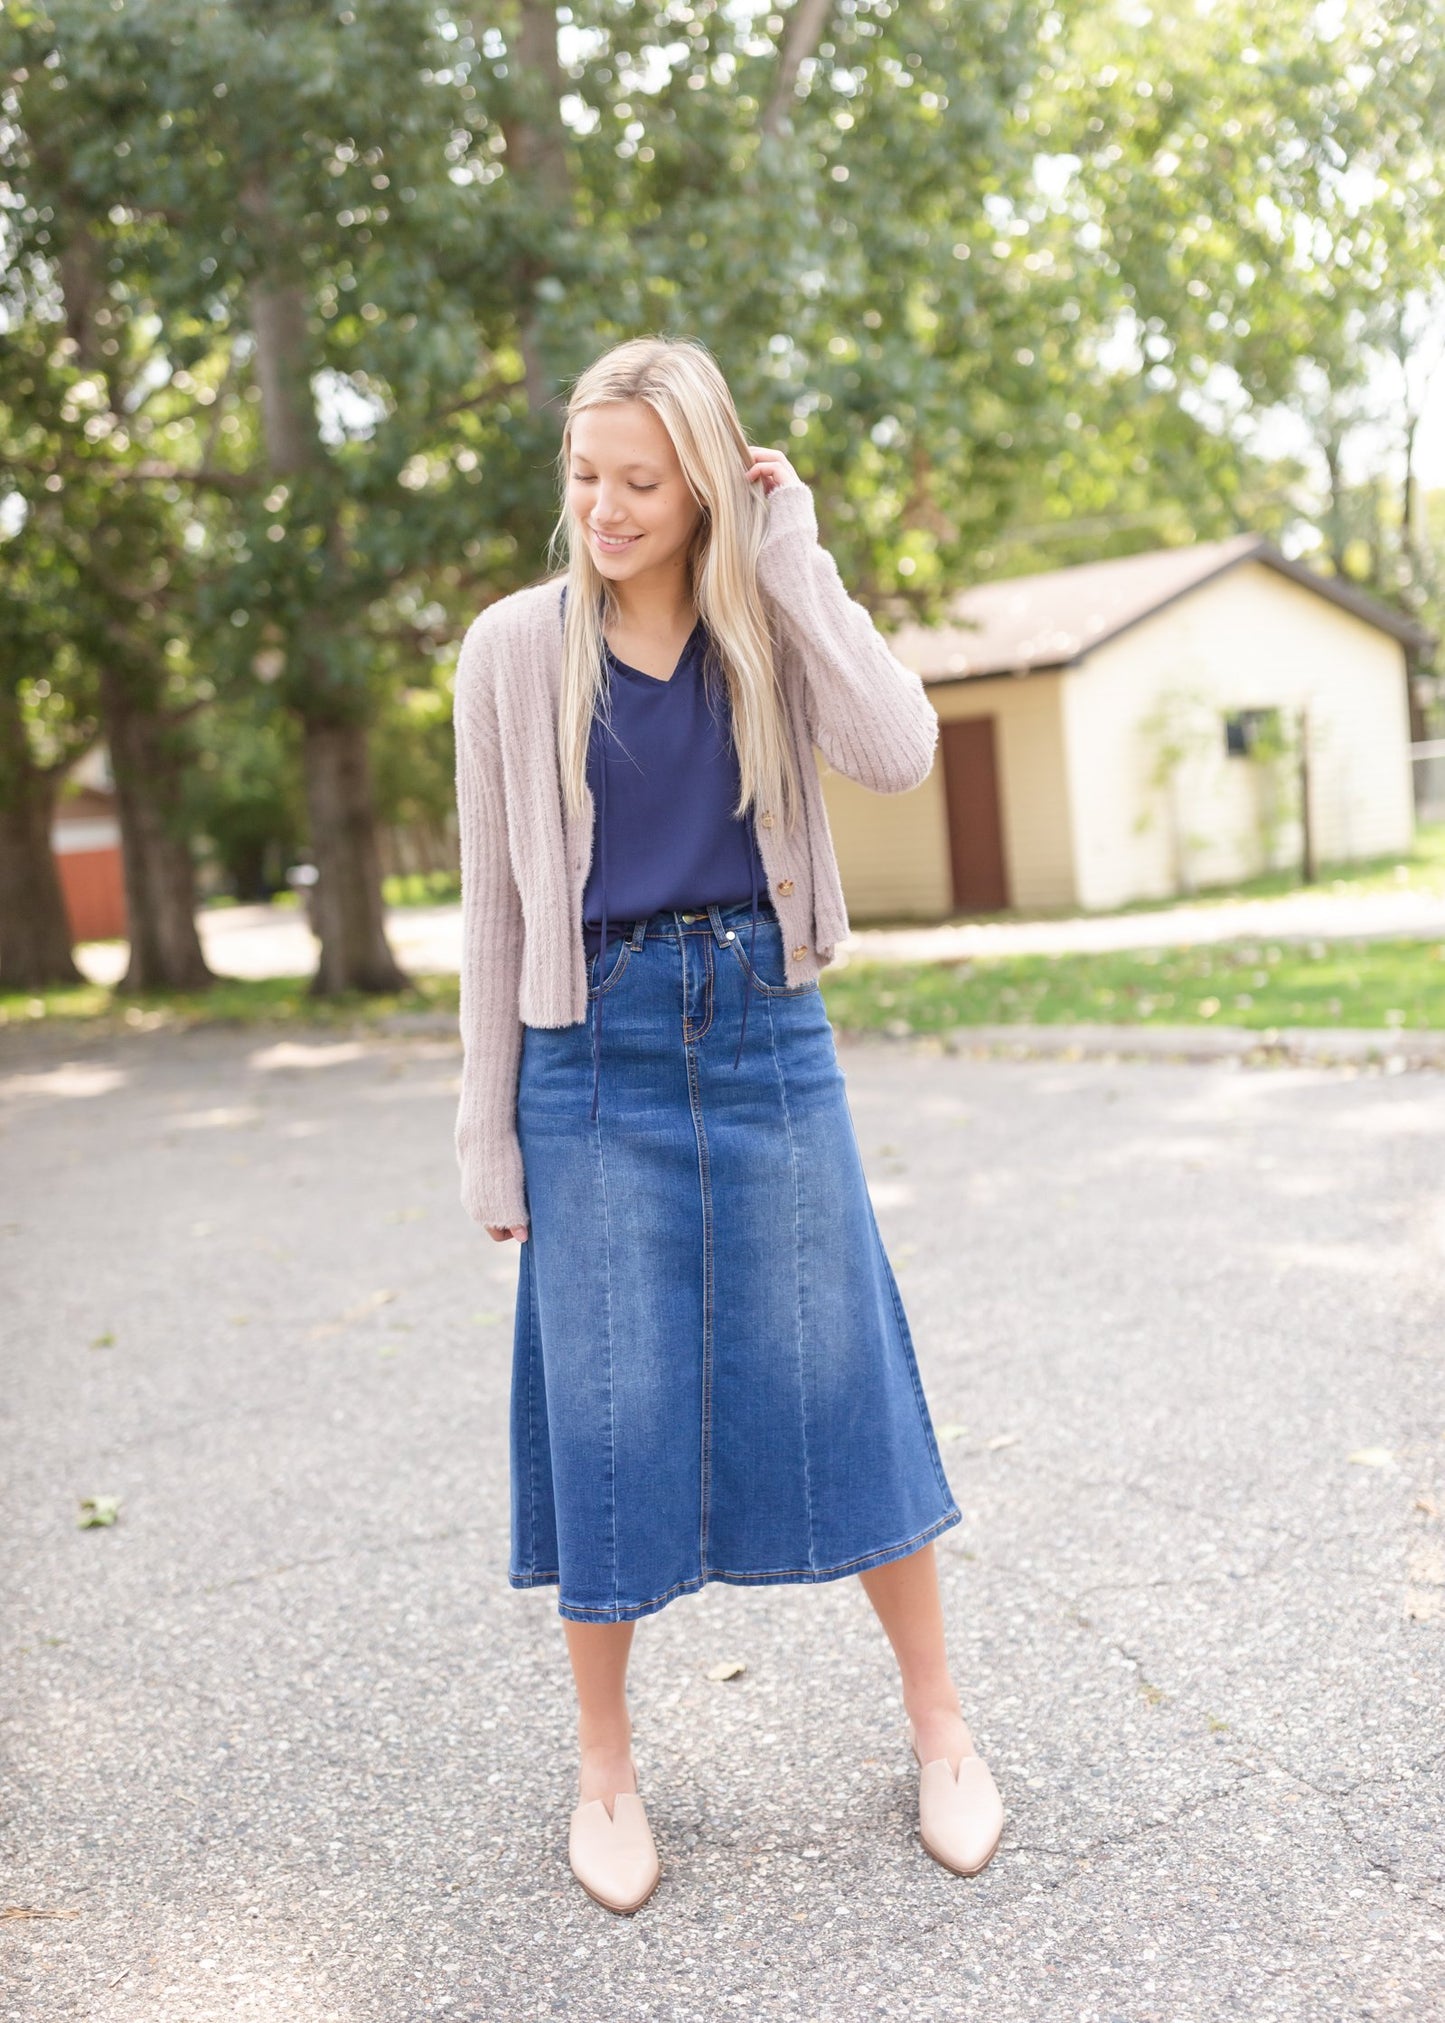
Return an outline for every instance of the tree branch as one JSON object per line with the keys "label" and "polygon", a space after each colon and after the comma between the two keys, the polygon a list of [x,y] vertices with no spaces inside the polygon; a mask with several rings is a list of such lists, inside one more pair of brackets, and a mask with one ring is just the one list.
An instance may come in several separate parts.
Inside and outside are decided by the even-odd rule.
{"label": "tree branch", "polygon": [[784,120],[790,115],[797,77],[803,62],[814,55],[826,29],[832,0],[797,0],[787,17],[773,90],[760,120],[760,131],[766,139],[775,139]]}

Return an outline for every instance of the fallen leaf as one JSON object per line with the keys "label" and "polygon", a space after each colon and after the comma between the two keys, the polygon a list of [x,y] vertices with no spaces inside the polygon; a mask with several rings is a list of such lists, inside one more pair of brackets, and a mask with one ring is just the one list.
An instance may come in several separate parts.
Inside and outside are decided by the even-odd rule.
{"label": "fallen leaf", "polygon": [[1394,1466],[1394,1457],[1391,1451],[1381,1447],[1367,1447],[1351,1452],[1347,1458],[1349,1463],[1379,1468],[1387,1468]]}
{"label": "fallen leaf", "polygon": [[113,1331],[107,1330],[91,1340],[90,1347],[99,1348],[112,1346],[116,1340]]}
{"label": "fallen leaf", "polygon": [[741,1676],[746,1670],[745,1664],[739,1660],[717,1662],[708,1669],[706,1676],[711,1680],[722,1682]]}
{"label": "fallen leaf", "polygon": [[949,1422],[937,1426],[937,1437],[942,1442],[951,1442],[964,1436],[967,1430],[965,1424],[954,1422]]}
{"label": "fallen leaf", "polygon": [[1419,1585],[1445,1588],[1445,1548],[1431,1538],[1417,1543],[1408,1556],[1407,1571],[1410,1581]]}
{"label": "fallen leaf", "polygon": [[364,1318],[397,1298],[395,1290],[380,1289],[371,1293],[344,1311],[339,1319],[316,1324],[309,1332],[311,1338],[319,1338],[339,1331],[345,1324]]}
{"label": "fallen leaf", "polygon": [[80,1514],[77,1525],[82,1528],[112,1525],[118,1520],[119,1498],[104,1496],[80,1498]]}
{"label": "fallen leaf", "polygon": [[397,1296],[396,1291],[382,1289],[371,1293],[344,1312],[341,1319],[348,1321],[361,1318],[387,1304],[396,1300]]}
{"label": "fallen leaf", "polygon": [[1017,1443],[1023,1437],[1017,1432],[993,1436],[985,1443],[987,1450],[997,1450]]}

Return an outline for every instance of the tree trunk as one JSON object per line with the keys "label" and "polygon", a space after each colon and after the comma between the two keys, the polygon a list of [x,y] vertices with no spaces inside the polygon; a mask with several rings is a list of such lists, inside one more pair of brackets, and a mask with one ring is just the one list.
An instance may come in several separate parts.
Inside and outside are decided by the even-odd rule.
{"label": "tree trunk", "polygon": [[1339,438],[1334,433],[1326,433],[1320,443],[1328,473],[1328,495],[1324,519],[1327,550],[1336,578],[1348,580],[1345,568],[1346,533],[1345,529],[1341,449]]}
{"label": "tree trunk", "polygon": [[[293,643],[306,672],[292,687],[290,704],[302,726],[304,775],[311,844],[318,873],[310,918],[322,948],[311,991],[319,995],[351,989],[383,992],[407,989],[409,982],[386,942],[380,884],[381,873],[365,724],[359,711],[342,715],[330,690],[324,655],[316,650],[317,634],[334,619],[320,608],[297,633],[311,641],[309,648]],[[313,371],[304,272],[274,244],[275,210],[266,178],[254,168],[243,181],[239,199],[250,231],[272,263],[253,279],[248,294],[267,468],[284,481],[328,472],[328,459],[319,437],[311,376]],[[347,562],[334,506],[324,536],[332,583],[343,582]]]}
{"label": "tree trunk", "polygon": [[[114,642],[104,654],[99,676],[101,703],[117,795],[130,940],[129,966],[117,989],[125,993],[154,989],[204,989],[214,981],[203,954],[195,921],[196,891],[189,842],[180,821],[182,771],[188,754],[160,705],[160,688],[119,620],[112,627]],[[55,181],[63,189],[59,268],[68,333],[79,359],[104,374],[111,416],[125,416],[128,389],[118,362],[124,348],[115,349],[98,322],[108,286],[106,257],[66,163],[54,162]]]}
{"label": "tree trunk", "polygon": [[86,981],[73,960],[71,934],[50,836],[55,787],[54,777],[34,765],[16,697],[8,686],[0,686],[0,988],[20,990]]}
{"label": "tree trunk", "polygon": [[313,925],[322,946],[311,993],[322,994],[349,989],[383,992],[406,990],[410,981],[397,963],[386,940],[380,886],[380,865],[365,726],[355,722],[325,723],[309,719],[304,723],[303,754],[307,807],[318,878],[312,895]]}
{"label": "tree trunk", "polygon": [[[507,171],[518,191],[525,193],[530,202],[555,219],[575,213],[562,108],[566,85],[559,52],[557,12],[552,0],[521,0],[516,26],[516,77],[542,83],[522,113],[505,104],[500,115]],[[533,415],[544,415],[558,390],[557,375],[544,355],[541,313],[535,308],[521,319],[517,338],[528,408]],[[536,283],[548,274],[548,263],[524,248],[515,264],[514,281],[517,301],[535,301]],[[472,20],[473,36],[485,35],[488,23],[484,17]]]}
{"label": "tree trunk", "polygon": [[130,932],[128,969],[117,987],[121,992],[207,989],[215,980],[203,953],[197,926],[195,877],[189,842],[180,819],[181,777],[186,755],[175,730],[160,711],[144,706],[112,660],[101,672],[101,695],[122,836],[125,886]]}

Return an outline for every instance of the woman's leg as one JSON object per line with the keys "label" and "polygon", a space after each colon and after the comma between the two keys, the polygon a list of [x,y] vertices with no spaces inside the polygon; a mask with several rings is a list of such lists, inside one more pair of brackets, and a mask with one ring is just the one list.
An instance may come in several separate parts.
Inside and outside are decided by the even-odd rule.
{"label": "woman's leg", "polygon": [[859,1578],[887,1634],[898,1662],[906,1711],[915,1725],[919,1758],[925,1763],[945,1755],[955,1771],[962,1756],[973,1751],[972,1739],[962,1717],[959,1699],[949,1671],[933,1541],[913,1553],[862,1573]]}
{"label": "woman's leg", "polygon": [[602,1798],[610,1814],[614,1795],[620,1791],[636,1791],[637,1783],[631,1756],[631,1725],[625,1692],[626,1671],[635,1625],[633,1621],[593,1624],[564,1619],[579,1708],[580,1803]]}

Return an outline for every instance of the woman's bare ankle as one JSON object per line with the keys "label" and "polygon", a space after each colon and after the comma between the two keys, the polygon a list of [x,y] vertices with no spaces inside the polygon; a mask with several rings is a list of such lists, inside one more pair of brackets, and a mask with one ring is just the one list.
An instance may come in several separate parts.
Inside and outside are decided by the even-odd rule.
{"label": "woman's bare ankle", "polygon": [[636,1791],[637,1783],[631,1752],[631,1726],[625,1721],[619,1725],[579,1728],[579,1802],[584,1803],[601,1797],[610,1813],[614,1796],[621,1791]]}
{"label": "woman's bare ankle", "polygon": [[962,1756],[975,1752],[972,1737],[955,1695],[935,1698],[908,1708],[909,1717],[913,1724],[918,1758],[925,1763],[943,1755],[955,1771]]}

